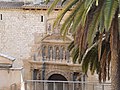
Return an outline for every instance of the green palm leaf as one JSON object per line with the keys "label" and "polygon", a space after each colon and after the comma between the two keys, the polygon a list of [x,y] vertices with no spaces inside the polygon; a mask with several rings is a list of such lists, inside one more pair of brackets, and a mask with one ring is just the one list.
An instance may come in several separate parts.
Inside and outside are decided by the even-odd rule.
{"label": "green palm leaf", "polygon": [[[61,29],[61,34],[62,34],[66,35],[64,33],[67,29],[67,33],[72,22],[75,17],[76,13],[79,11],[79,7],[80,8],[82,3],[78,2],[77,4],[73,9],[70,14],[64,22]],[[56,20],[56,22],[57,22],[57,21]],[[67,27],[69,28],[66,28]],[[75,30],[75,29],[74,28],[74,30]]]}
{"label": "green palm leaf", "polygon": [[58,16],[54,22],[53,27],[56,27],[54,26],[59,25],[60,22],[64,16],[66,12],[70,10],[74,4],[75,4],[80,0],[71,0],[62,10],[60,14]]}
{"label": "green palm leaf", "polygon": [[107,31],[108,31],[111,25],[112,20],[118,7],[118,0],[106,0],[104,12],[105,22],[105,27]]}
{"label": "green palm leaf", "polygon": [[[87,73],[88,69],[90,69],[93,75],[96,70],[99,75],[99,79],[101,82],[101,80],[105,81],[108,72],[108,77],[109,75],[109,71],[110,65],[111,55],[113,55],[113,51],[110,51],[110,50],[109,35],[108,33],[111,29],[111,22],[115,21],[114,17],[116,12],[116,17],[117,15],[116,10],[118,10],[118,0],[70,0],[72,1],[68,1],[68,2],[62,10],[55,21],[53,25],[53,27],[60,25],[62,19],[63,19],[67,12],[71,10],[71,12],[70,14],[63,24],[61,28],[61,34],[65,37],[69,31],[69,29],[74,37],[74,40],[69,47],[68,50],[72,52],[73,61],[75,64],[78,60],[82,65],[82,68],[85,73]],[[48,11],[49,14],[54,8],[60,0],[55,0],[54,2]],[[94,40],[96,31],[100,31],[100,35],[98,35],[98,39],[96,41],[95,38]],[[112,24],[112,25],[116,31],[117,28],[115,26],[115,24]],[[62,4],[66,2],[68,0],[63,0]],[[87,46],[88,43],[88,47],[87,48],[83,48]],[[113,47],[110,47],[113,48],[115,46],[113,45],[112,45]],[[111,36],[114,34],[111,32],[112,35]],[[107,67],[108,67],[108,71],[107,71]],[[107,34],[104,36],[102,35]],[[46,1],[49,2],[49,0]],[[116,51],[115,53],[117,54]],[[90,18],[89,16],[90,14]],[[106,41],[105,39],[106,37]],[[89,21],[90,20],[92,21]],[[104,32],[105,31],[107,32]]]}
{"label": "green palm leaf", "polygon": [[[54,1],[48,10],[48,14],[50,14],[50,13],[58,3],[60,0],[54,0]],[[50,1],[48,0],[45,2],[48,3]]]}
{"label": "green palm leaf", "polygon": [[79,54],[79,49],[77,45],[73,50],[72,52],[72,56],[73,60],[72,58],[74,64],[75,62],[76,64]]}
{"label": "green palm leaf", "polygon": [[68,0],[63,0],[61,5],[62,5]]}
{"label": "green palm leaf", "polygon": [[97,11],[99,12],[95,13],[95,14],[93,18],[93,20],[90,25],[89,27],[88,36],[88,42],[89,48],[91,46],[93,42],[94,36],[98,28],[99,22],[100,24],[100,19],[102,18],[100,18],[102,15],[102,9],[99,10],[99,7]]}
{"label": "green palm leaf", "polygon": [[[84,10],[84,4],[82,3],[78,11],[74,17],[73,25],[72,26],[71,32],[74,34],[78,28],[80,24],[80,20],[81,21]],[[81,8],[82,8],[82,9],[81,10]]]}
{"label": "green palm leaf", "polygon": [[84,10],[81,20],[81,24],[84,28],[85,24],[85,23],[87,15],[95,1],[96,0],[85,0],[84,6]]}
{"label": "green palm leaf", "polygon": [[74,48],[75,44],[74,46],[74,41],[72,41],[68,47],[68,50],[70,51]]}
{"label": "green palm leaf", "polygon": [[82,69],[85,74],[86,74],[89,68],[90,65],[91,67],[91,69],[90,69],[92,72],[92,74],[95,70],[95,65],[94,64],[96,60],[95,61],[97,53],[97,51],[96,53],[97,49],[98,48],[94,47],[88,52],[90,53],[87,53],[86,57],[83,59],[82,64]]}
{"label": "green palm leaf", "polygon": [[49,1],[50,3],[50,0],[46,0],[45,2],[47,5]]}

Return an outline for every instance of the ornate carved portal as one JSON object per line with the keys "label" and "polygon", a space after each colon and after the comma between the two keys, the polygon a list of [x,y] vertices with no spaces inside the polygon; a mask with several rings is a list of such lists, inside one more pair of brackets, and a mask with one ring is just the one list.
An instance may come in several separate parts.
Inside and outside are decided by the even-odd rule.
{"label": "ornate carved portal", "polygon": [[[67,49],[68,45],[71,43],[72,39],[68,36],[63,40],[63,37],[60,35],[59,30],[55,29],[54,30],[52,33],[51,29],[52,31],[52,27],[51,22],[47,22],[47,31],[46,29],[47,34],[41,39],[40,46],[37,48],[39,48],[37,52],[35,52],[36,54],[36,60],[31,62],[31,67],[34,69],[33,74],[35,78],[35,79],[40,80],[51,80],[51,77],[52,77],[52,79],[67,81],[72,80],[74,80],[74,73],[72,72],[80,72],[81,70],[80,65],[76,64],[76,65],[73,64],[70,56],[70,52]],[[62,76],[66,78],[63,80],[63,78],[59,79],[61,78],[58,76]],[[77,75],[75,79],[78,80],[81,80],[79,79],[78,78],[78,77]],[[55,77],[53,78],[52,76],[56,76]],[[60,27],[57,28],[60,29]],[[56,77],[57,77],[59,78],[55,78]]]}

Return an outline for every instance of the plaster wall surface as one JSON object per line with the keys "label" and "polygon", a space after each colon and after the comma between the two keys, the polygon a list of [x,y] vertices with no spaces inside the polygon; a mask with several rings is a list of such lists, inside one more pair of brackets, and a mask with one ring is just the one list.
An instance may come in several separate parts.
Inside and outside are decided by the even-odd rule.
{"label": "plaster wall surface", "polygon": [[[9,90],[10,86],[13,84],[17,84],[17,87],[20,87],[21,78],[21,74],[20,71],[16,71],[15,69],[15,71],[7,70],[0,70],[0,89]],[[15,78],[16,77],[18,78]]]}

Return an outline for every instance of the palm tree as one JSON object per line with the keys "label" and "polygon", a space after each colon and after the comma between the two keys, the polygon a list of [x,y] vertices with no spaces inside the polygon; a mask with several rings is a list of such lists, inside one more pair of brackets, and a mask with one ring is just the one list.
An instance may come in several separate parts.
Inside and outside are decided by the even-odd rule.
{"label": "palm tree", "polygon": [[[69,48],[73,53],[73,58],[74,62],[79,61],[79,63],[82,63],[83,70],[86,74],[90,64],[90,66],[91,72],[94,73],[96,69],[99,75],[99,79],[104,81],[106,80],[107,72],[107,67],[105,66],[108,66],[108,71],[109,73],[110,59],[111,61],[111,78],[112,90],[119,90],[120,88],[120,69],[119,48],[118,42],[119,42],[118,18],[119,8],[119,1],[117,0],[69,0],[62,0],[62,5],[67,1],[69,3],[65,5],[61,12],[58,16],[54,23],[53,27],[55,27],[60,24],[61,21],[67,12],[71,10],[71,12],[64,22],[61,28],[61,35],[66,36],[68,31],[70,31],[72,34],[74,38],[74,40],[71,44]],[[48,11],[49,14],[54,8],[57,4],[57,3],[61,1],[61,0],[54,0],[53,4],[51,6]],[[95,36],[96,32],[100,32],[99,33],[97,36],[97,40],[95,40]],[[51,0],[46,0],[46,3],[50,1]],[[86,57],[90,57],[89,59]]]}
{"label": "palm tree", "polygon": [[[105,82],[106,80],[106,78],[107,76],[109,81],[110,79],[110,72],[109,74],[110,70],[110,66],[111,56],[110,44],[109,40],[110,42],[110,37],[108,41],[106,41],[105,36],[102,38],[101,54],[101,56],[100,61],[98,58],[98,49],[100,41],[99,40],[98,35],[99,37],[99,33],[98,31],[95,37],[93,42],[94,42],[91,47],[90,47],[85,50],[85,54],[84,52],[83,55],[81,59],[79,59],[79,63],[83,62],[82,63],[82,69],[85,74],[87,74],[88,69],[90,69],[92,75],[93,73],[94,75],[95,70],[98,75],[99,73],[99,81],[102,82],[102,81]],[[68,46],[68,50],[72,52],[73,57],[73,61],[75,64],[78,58],[80,57],[78,57],[79,55],[79,51],[78,47],[75,47],[75,45],[74,41]]]}

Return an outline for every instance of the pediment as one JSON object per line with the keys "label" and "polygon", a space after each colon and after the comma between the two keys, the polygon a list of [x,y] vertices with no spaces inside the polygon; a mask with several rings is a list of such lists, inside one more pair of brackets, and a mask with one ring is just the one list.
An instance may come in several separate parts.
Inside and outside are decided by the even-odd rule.
{"label": "pediment", "polygon": [[66,36],[64,39],[63,36],[62,36],[59,34],[53,34],[51,35],[47,35],[40,41],[43,42],[51,42],[55,43],[53,42],[62,43],[60,42],[65,43],[69,43],[73,40],[72,39],[70,36]]}

